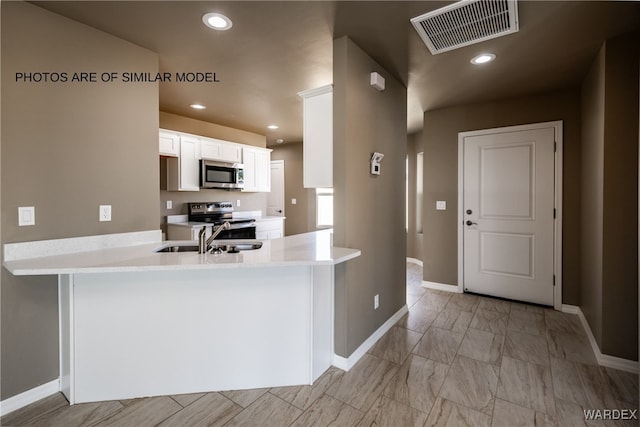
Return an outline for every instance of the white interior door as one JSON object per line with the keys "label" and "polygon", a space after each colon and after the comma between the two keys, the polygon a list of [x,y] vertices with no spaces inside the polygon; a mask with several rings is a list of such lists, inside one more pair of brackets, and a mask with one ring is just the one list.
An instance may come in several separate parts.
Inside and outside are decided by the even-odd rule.
{"label": "white interior door", "polygon": [[554,305],[554,187],[554,126],[546,128],[515,131],[464,137],[462,147],[464,151],[463,192],[463,229],[464,289],[471,292],[548,305]]}
{"label": "white interior door", "polygon": [[268,194],[267,207],[267,216],[284,216],[285,208],[285,196],[284,165],[284,160],[271,161],[271,190]]}

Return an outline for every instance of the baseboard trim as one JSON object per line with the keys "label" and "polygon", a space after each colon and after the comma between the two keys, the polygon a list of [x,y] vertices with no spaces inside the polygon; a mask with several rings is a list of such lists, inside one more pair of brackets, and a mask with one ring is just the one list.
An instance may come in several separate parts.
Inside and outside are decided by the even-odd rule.
{"label": "baseboard trim", "polygon": [[408,313],[408,306],[405,305],[393,315],[368,338],[347,358],[334,354],[332,360],[332,365],[345,371],[349,371],[366,353],[369,349],[373,347],[377,341],[397,323],[402,317]]}
{"label": "baseboard trim", "polygon": [[425,288],[445,291],[448,292],[456,293],[460,293],[459,289],[457,285],[453,285],[435,282],[427,281],[422,280],[422,286]]}
{"label": "baseboard trim", "polygon": [[4,400],[0,402],[0,416],[4,416],[39,400],[54,394],[60,392],[60,383],[59,378],[51,381]]}
{"label": "baseboard trim", "polygon": [[613,356],[601,353],[601,352],[584,314],[579,306],[562,304],[562,312],[579,315],[578,317],[587,335],[589,342],[599,365],[632,373],[638,374],[640,371],[638,362]]}
{"label": "baseboard trim", "polygon": [[423,261],[420,260],[415,258],[407,257],[406,260],[411,263],[416,264],[422,267],[423,265]]}

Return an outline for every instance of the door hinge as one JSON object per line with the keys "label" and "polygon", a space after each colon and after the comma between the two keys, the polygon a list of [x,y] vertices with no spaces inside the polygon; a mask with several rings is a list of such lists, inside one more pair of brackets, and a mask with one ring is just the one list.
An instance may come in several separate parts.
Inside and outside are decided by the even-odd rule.
{"label": "door hinge", "polygon": [[553,285],[555,288],[556,284],[556,277],[557,276],[553,275]]}
{"label": "door hinge", "polygon": [[554,208],[553,211],[553,218],[556,219],[556,208]]}
{"label": "door hinge", "polygon": [[554,152],[557,152],[557,143],[558,142],[554,141]]}

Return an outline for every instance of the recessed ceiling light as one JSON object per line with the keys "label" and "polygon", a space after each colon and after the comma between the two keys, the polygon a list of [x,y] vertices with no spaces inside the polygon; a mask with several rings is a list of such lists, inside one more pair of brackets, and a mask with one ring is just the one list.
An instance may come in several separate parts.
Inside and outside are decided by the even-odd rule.
{"label": "recessed ceiling light", "polygon": [[218,30],[229,30],[232,26],[232,22],[229,18],[224,15],[217,13],[208,13],[203,15],[202,19],[205,25],[210,28]]}
{"label": "recessed ceiling light", "polygon": [[275,130],[279,128],[279,126],[275,125],[271,124],[273,125],[268,125],[267,127],[268,129]]}
{"label": "recessed ceiling light", "polygon": [[475,65],[487,63],[493,61],[496,57],[496,55],[488,53],[487,53],[476,56],[470,62]]}
{"label": "recessed ceiling light", "polygon": [[194,109],[201,110],[207,109],[205,108],[207,107],[201,104],[191,104],[190,107]]}
{"label": "recessed ceiling light", "polygon": [[278,144],[280,144],[284,143],[284,140],[282,139],[276,139],[276,141],[274,141]]}

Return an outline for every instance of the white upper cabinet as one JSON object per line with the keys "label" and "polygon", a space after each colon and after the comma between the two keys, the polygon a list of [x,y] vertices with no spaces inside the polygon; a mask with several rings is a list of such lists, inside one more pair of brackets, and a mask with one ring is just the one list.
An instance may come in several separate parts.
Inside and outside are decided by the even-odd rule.
{"label": "white upper cabinet", "polygon": [[199,191],[200,187],[199,182],[199,176],[200,142],[197,138],[186,136],[180,136],[179,156],[176,158],[171,158],[167,159],[167,191]]}
{"label": "white upper cabinet", "polygon": [[271,150],[255,147],[243,146],[242,152],[244,169],[244,192],[270,192],[270,170]]}
{"label": "white upper cabinet", "polygon": [[222,158],[222,144],[216,141],[208,140],[202,140],[200,143],[200,154],[202,159],[213,160],[218,160]]}
{"label": "white upper cabinet", "polygon": [[242,157],[242,146],[238,144],[230,143],[222,143],[222,160],[233,163],[242,163],[243,158]]}
{"label": "white upper cabinet", "polygon": [[227,141],[193,135],[170,130],[160,129],[160,155],[169,157],[167,161],[167,191],[200,191],[200,160],[202,159],[244,164],[244,175],[245,187],[243,191],[250,192],[270,192],[270,162],[271,150]]}
{"label": "white upper cabinet", "polygon": [[202,159],[222,161],[232,163],[242,163],[242,145],[225,141],[208,138],[201,138],[201,157]]}
{"label": "white upper cabinet", "polygon": [[166,156],[177,157],[179,154],[179,146],[180,136],[178,133],[161,130],[159,132],[159,151],[160,155]]}
{"label": "white upper cabinet", "polygon": [[305,188],[314,188],[333,187],[333,107],[332,84],[298,93],[303,99],[303,184]]}

